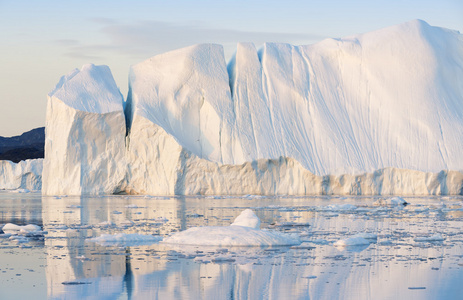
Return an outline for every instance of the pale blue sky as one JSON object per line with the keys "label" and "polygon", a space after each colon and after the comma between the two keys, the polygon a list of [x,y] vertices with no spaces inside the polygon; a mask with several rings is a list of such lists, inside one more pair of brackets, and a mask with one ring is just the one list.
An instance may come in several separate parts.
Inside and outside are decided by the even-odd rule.
{"label": "pale blue sky", "polygon": [[258,46],[267,41],[300,44],[311,44],[328,37],[341,37],[370,31],[416,19],[423,19],[432,25],[463,31],[463,0],[373,1],[369,0],[265,1],[55,1],[43,1],[0,0],[0,99],[1,103],[0,118],[0,136],[16,135],[36,127],[44,126],[47,94],[53,89],[61,76],[86,63],[105,64],[110,67],[122,93],[126,96],[129,66],[160,53],[197,43],[208,42],[223,44],[227,60],[233,53],[236,43],[242,41],[252,41]]}

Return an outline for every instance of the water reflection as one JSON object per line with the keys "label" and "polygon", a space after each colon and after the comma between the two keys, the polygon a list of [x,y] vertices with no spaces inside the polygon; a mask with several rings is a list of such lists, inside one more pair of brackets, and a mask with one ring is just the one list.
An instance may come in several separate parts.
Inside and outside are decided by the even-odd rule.
{"label": "water reflection", "polygon": [[[411,298],[430,299],[459,297],[463,290],[460,283],[463,278],[463,246],[461,198],[424,198],[408,199],[412,205],[398,209],[394,207],[374,207],[372,198],[235,198],[191,197],[167,198],[113,196],[96,198],[74,197],[44,197],[41,201],[41,212],[37,212],[37,200],[31,202],[31,210],[23,213],[24,222],[41,216],[47,235],[43,247],[45,251],[47,294],[41,298],[60,299],[233,299],[401,299]],[[158,243],[147,245],[103,246],[86,240],[104,234],[130,233],[164,235],[194,226],[227,226],[245,208],[253,208],[262,221],[262,227],[300,234],[304,242],[301,246],[268,248],[250,247],[232,248],[177,246]],[[377,242],[367,245],[336,248],[331,243],[363,231],[378,235]],[[446,239],[442,242],[415,242],[416,237],[433,235],[440,232]],[[21,211],[23,204],[2,202],[2,212],[12,215],[7,211]],[[351,203],[357,207],[353,210],[341,210],[342,206],[327,205]],[[2,245],[11,246],[7,240]]]}

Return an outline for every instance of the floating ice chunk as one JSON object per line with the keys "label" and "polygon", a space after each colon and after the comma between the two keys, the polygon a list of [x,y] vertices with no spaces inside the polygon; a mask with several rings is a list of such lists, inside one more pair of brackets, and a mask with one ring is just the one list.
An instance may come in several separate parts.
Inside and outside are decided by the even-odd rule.
{"label": "floating ice chunk", "polygon": [[352,211],[357,209],[357,206],[350,204],[331,204],[333,205],[329,205],[323,208],[323,210],[332,211]]}
{"label": "floating ice chunk", "polygon": [[34,233],[43,233],[41,230],[40,226],[39,226],[32,224],[21,226],[15,224],[9,223],[8,223],[3,226],[2,230],[3,230],[5,234],[20,235],[37,235]]}
{"label": "floating ice chunk", "polygon": [[401,197],[397,197],[399,196],[388,199],[379,199],[373,203],[375,204],[373,205],[380,206],[392,206],[403,205],[407,205],[408,203]]}
{"label": "floating ice chunk", "polygon": [[432,242],[439,241],[443,241],[446,239],[439,233],[438,233],[428,237],[418,237],[413,240],[416,242]]}
{"label": "floating ice chunk", "polygon": [[345,246],[349,246],[366,245],[372,243],[375,239],[376,241],[377,237],[375,234],[367,233],[360,233],[355,235],[354,235],[346,239],[341,239],[334,243],[334,246],[340,246],[344,247]]}
{"label": "floating ice chunk", "polygon": [[8,223],[4,225],[2,229],[4,231],[22,231],[20,230],[29,231],[37,231],[41,229],[39,226],[33,224],[29,224],[24,226],[20,226],[15,224],[9,223]]}
{"label": "floating ice chunk", "polygon": [[338,241],[334,243],[334,246],[348,246],[365,245],[370,244],[370,241],[362,237],[358,237],[355,236],[345,239],[338,240]]}
{"label": "floating ice chunk", "polygon": [[299,237],[300,236],[281,233],[276,231],[262,230],[259,229],[260,221],[251,210],[247,209],[240,214],[232,225],[221,227],[217,226],[203,227],[194,227],[184,231],[176,233],[164,239],[164,243],[188,245],[219,246],[284,246],[297,245],[301,243]]}
{"label": "floating ice chunk", "polygon": [[129,204],[131,205],[126,205],[125,208],[131,208],[135,209],[140,208],[144,208],[142,207],[141,207],[135,204]]}
{"label": "floating ice chunk", "polygon": [[101,222],[97,224],[96,223],[96,227],[111,227],[115,225],[115,224],[110,221],[104,221],[102,222]]}
{"label": "floating ice chunk", "polygon": [[67,205],[66,208],[82,208],[82,205]]}
{"label": "floating ice chunk", "polygon": [[194,245],[221,246],[273,246],[296,245],[300,244],[299,236],[286,234],[275,231],[261,230],[249,227],[239,226],[227,226],[223,227],[213,226],[209,227],[196,227],[188,229],[188,230],[176,233],[168,237],[163,240],[164,243]]}
{"label": "floating ice chunk", "polygon": [[104,234],[98,237],[88,239],[85,241],[96,243],[105,246],[111,246],[109,245],[120,246],[149,245],[160,241],[163,237],[151,235],[133,234],[125,234],[121,233],[113,235],[109,234]]}
{"label": "floating ice chunk", "polygon": [[232,226],[243,226],[258,229],[260,229],[260,220],[251,209],[246,209],[237,217],[231,225]]}

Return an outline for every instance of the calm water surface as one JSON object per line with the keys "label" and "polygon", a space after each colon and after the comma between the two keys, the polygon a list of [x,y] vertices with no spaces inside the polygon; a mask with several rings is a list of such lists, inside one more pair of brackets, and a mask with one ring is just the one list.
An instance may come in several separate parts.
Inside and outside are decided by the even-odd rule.
{"label": "calm water surface", "polygon": [[[176,197],[115,196],[99,197],[43,197],[39,194],[20,194],[0,192],[0,228],[6,223],[39,225],[46,233],[42,236],[19,240],[0,238],[0,299],[301,299],[461,299],[463,292],[463,197],[404,198],[411,204],[404,207],[376,206],[374,202],[385,197]],[[98,244],[86,240],[104,234],[135,233],[165,236],[195,226],[228,226],[245,208],[252,208],[261,219],[263,228],[298,234],[303,242],[299,247],[226,247],[177,246],[157,243]],[[338,240],[363,232],[376,234],[379,238],[369,245],[342,248],[332,245]],[[440,233],[444,241],[425,240]]]}

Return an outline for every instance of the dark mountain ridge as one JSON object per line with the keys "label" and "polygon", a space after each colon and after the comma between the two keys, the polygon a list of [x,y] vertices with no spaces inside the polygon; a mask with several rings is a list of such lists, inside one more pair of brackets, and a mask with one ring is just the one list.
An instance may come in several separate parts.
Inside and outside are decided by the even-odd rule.
{"label": "dark mountain ridge", "polygon": [[43,127],[33,129],[18,136],[8,137],[0,137],[0,160],[8,160],[12,161],[16,163],[22,160],[39,158],[43,158],[44,156],[45,128]]}

